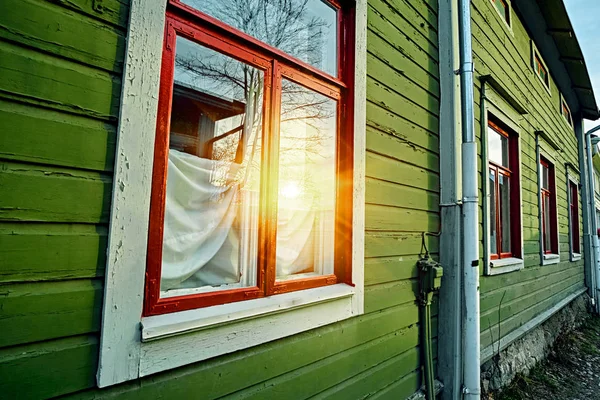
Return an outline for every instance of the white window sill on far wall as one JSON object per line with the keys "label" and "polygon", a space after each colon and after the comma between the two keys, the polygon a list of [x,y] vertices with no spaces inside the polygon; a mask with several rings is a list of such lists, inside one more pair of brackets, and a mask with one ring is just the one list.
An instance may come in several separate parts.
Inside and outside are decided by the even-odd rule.
{"label": "white window sill on far wall", "polygon": [[560,255],[558,254],[544,254],[543,257],[542,261],[542,265],[547,265],[556,264],[560,262]]}
{"label": "white window sill on far wall", "polygon": [[581,260],[581,254],[579,253],[571,253],[571,261],[576,261]]}
{"label": "white window sill on far wall", "polygon": [[512,258],[507,258],[492,260],[490,260],[490,264],[489,275],[496,275],[510,272],[520,270],[524,268],[524,262],[522,259],[511,257]]}

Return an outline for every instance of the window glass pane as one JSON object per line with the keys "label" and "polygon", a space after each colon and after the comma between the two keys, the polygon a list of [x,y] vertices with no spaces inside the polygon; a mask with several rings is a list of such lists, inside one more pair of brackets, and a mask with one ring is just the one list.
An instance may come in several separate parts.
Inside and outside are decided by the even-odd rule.
{"label": "window glass pane", "polygon": [[332,75],[337,76],[337,13],[335,9],[321,0],[290,0],[284,1],[262,0],[181,0],[185,3],[219,20]]}
{"label": "window glass pane", "polygon": [[511,219],[509,178],[501,174],[498,176],[499,180],[500,213],[502,239],[501,249],[502,253],[506,253],[511,252]]}
{"label": "window glass pane", "polygon": [[543,195],[543,221],[544,227],[543,225],[544,232],[543,230],[544,240],[544,250],[547,252],[552,251],[552,236],[551,223],[552,219],[551,214],[550,199],[549,195]]}
{"label": "window glass pane", "polygon": [[576,253],[580,253],[580,247],[579,243],[580,239],[579,232],[579,224],[578,201],[578,188],[576,184],[570,181],[570,214],[571,212],[570,219],[570,230],[572,247],[572,251]]}
{"label": "window glass pane", "polygon": [[488,130],[488,156],[489,160],[501,166],[508,167],[508,139],[506,136],[502,135],[497,132],[493,128],[489,127]]}
{"label": "window glass pane", "polygon": [[508,16],[508,7],[505,1],[503,0],[492,0],[493,3],[502,16],[504,17],[507,22],[509,21]]}
{"label": "window glass pane", "polygon": [[256,286],[256,275],[260,147],[262,122],[263,72],[229,57],[185,39],[177,37],[167,177],[161,284],[162,296],[179,294],[176,289],[194,288],[199,292],[252,286]]}
{"label": "window glass pane", "polygon": [[497,243],[498,238],[497,227],[496,218],[497,220],[496,185],[496,174],[495,170],[489,170],[489,182],[490,204],[490,254],[498,254]]}
{"label": "window glass pane", "polygon": [[336,179],[336,144],[337,102],[324,96],[284,79],[282,83],[282,97],[279,148],[279,197],[278,202],[276,275],[278,280],[328,274],[333,274]]}
{"label": "window glass pane", "polygon": [[542,188],[545,189],[549,190],[549,168],[545,165],[541,164],[542,180]]}
{"label": "window glass pane", "polygon": [[538,74],[542,79],[544,83],[548,86],[549,84],[547,71],[538,55],[536,53],[535,60],[535,69]]}

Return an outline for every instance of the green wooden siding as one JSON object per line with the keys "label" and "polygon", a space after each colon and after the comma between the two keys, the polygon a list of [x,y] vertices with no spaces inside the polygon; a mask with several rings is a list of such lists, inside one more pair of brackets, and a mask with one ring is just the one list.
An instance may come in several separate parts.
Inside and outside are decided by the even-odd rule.
{"label": "green wooden siding", "polygon": [[[173,398],[201,394],[203,398],[356,398],[369,395],[375,398],[404,398],[420,387],[419,324],[415,299],[417,262],[422,233],[439,231],[439,182],[438,133],[439,96],[436,0],[371,0],[368,7],[367,160],[366,205],[365,315],[277,341],[103,390],[95,388],[100,322],[117,121],[128,12],[126,0],[103,0],[101,9],[91,0],[54,1],[32,0],[6,0],[0,6],[0,75],[0,123],[9,134],[0,136],[0,186],[4,188],[0,203],[0,332],[0,392],[33,399],[64,395],[86,399],[92,397]],[[438,253],[438,238],[427,235],[426,244],[434,257]],[[434,336],[437,328],[437,307],[434,303]]]}
{"label": "green wooden siding", "polygon": [[128,1],[104,0],[100,10],[92,0],[51,1],[39,0],[8,0],[0,2],[0,106],[0,188],[0,333],[0,393],[10,398],[41,399],[79,391],[94,387],[98,356],[99,332],[101,311],[116,132],[128,13]]}
{"label": "green wooden siding", "polygon": [[[521,157],[523,232],[525,270],[499,275],[481,277],[481,344],[484,348],[497,341],[584,286],[583,261],[569,262],[569,241],[567,187],[565,172],[565,163],[578,164],[577,141],[573,129],[568,126],[560,114],[559,103],[560,94],[552,76],[550,80],[551,96],[531,68],[531,55],[530,38],[519,18],[512,12],[512,33],[488,0],[474,0],[472,4],[472,26],[474,59],[477,75],[493,75],[516,100],[526,109],[527,113],[522,120],[520,137]],[[538,185],[535,132],[542,129],[561,146],[562,153],[558,153],[555,166],[560,250],[560,264],[545,266],[540,265]],[[481,146],[480,96],[480,83],[477,79],[475,84],[476,120],[476,132],[479,146]],[[480,175],[479,187],[486,182],[480,178],[486,175]],[[479,218],[483,218],[481,206]]]}

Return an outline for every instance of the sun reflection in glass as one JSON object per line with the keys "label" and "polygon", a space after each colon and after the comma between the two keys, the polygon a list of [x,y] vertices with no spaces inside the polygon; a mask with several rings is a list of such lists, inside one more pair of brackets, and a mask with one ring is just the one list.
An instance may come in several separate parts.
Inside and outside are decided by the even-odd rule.
{"label": "sun reflection in glass", "polygon": [[297,182],[287,182],[281,189],[281,194],[284,198],[289,199],[294,199],[298,197],[301,193],[301,189]]}

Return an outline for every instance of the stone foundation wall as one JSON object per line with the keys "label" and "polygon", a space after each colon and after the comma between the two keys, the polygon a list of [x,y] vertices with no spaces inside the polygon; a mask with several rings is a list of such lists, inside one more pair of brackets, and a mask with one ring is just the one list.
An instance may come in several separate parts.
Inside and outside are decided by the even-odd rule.
{"label": "stone foundation wall", "polygon": [[481,368],[482,389],[484,393],[493,390],[497,390],[509,384],[518,373],[528,374],[531,368],[547,357],[551,348],[558,336],[579,327],[589,315],[590,301],[588,294],[583,294],[557,312],[544,322],[528,332],[523,336],[509,345],[483,364]]}

